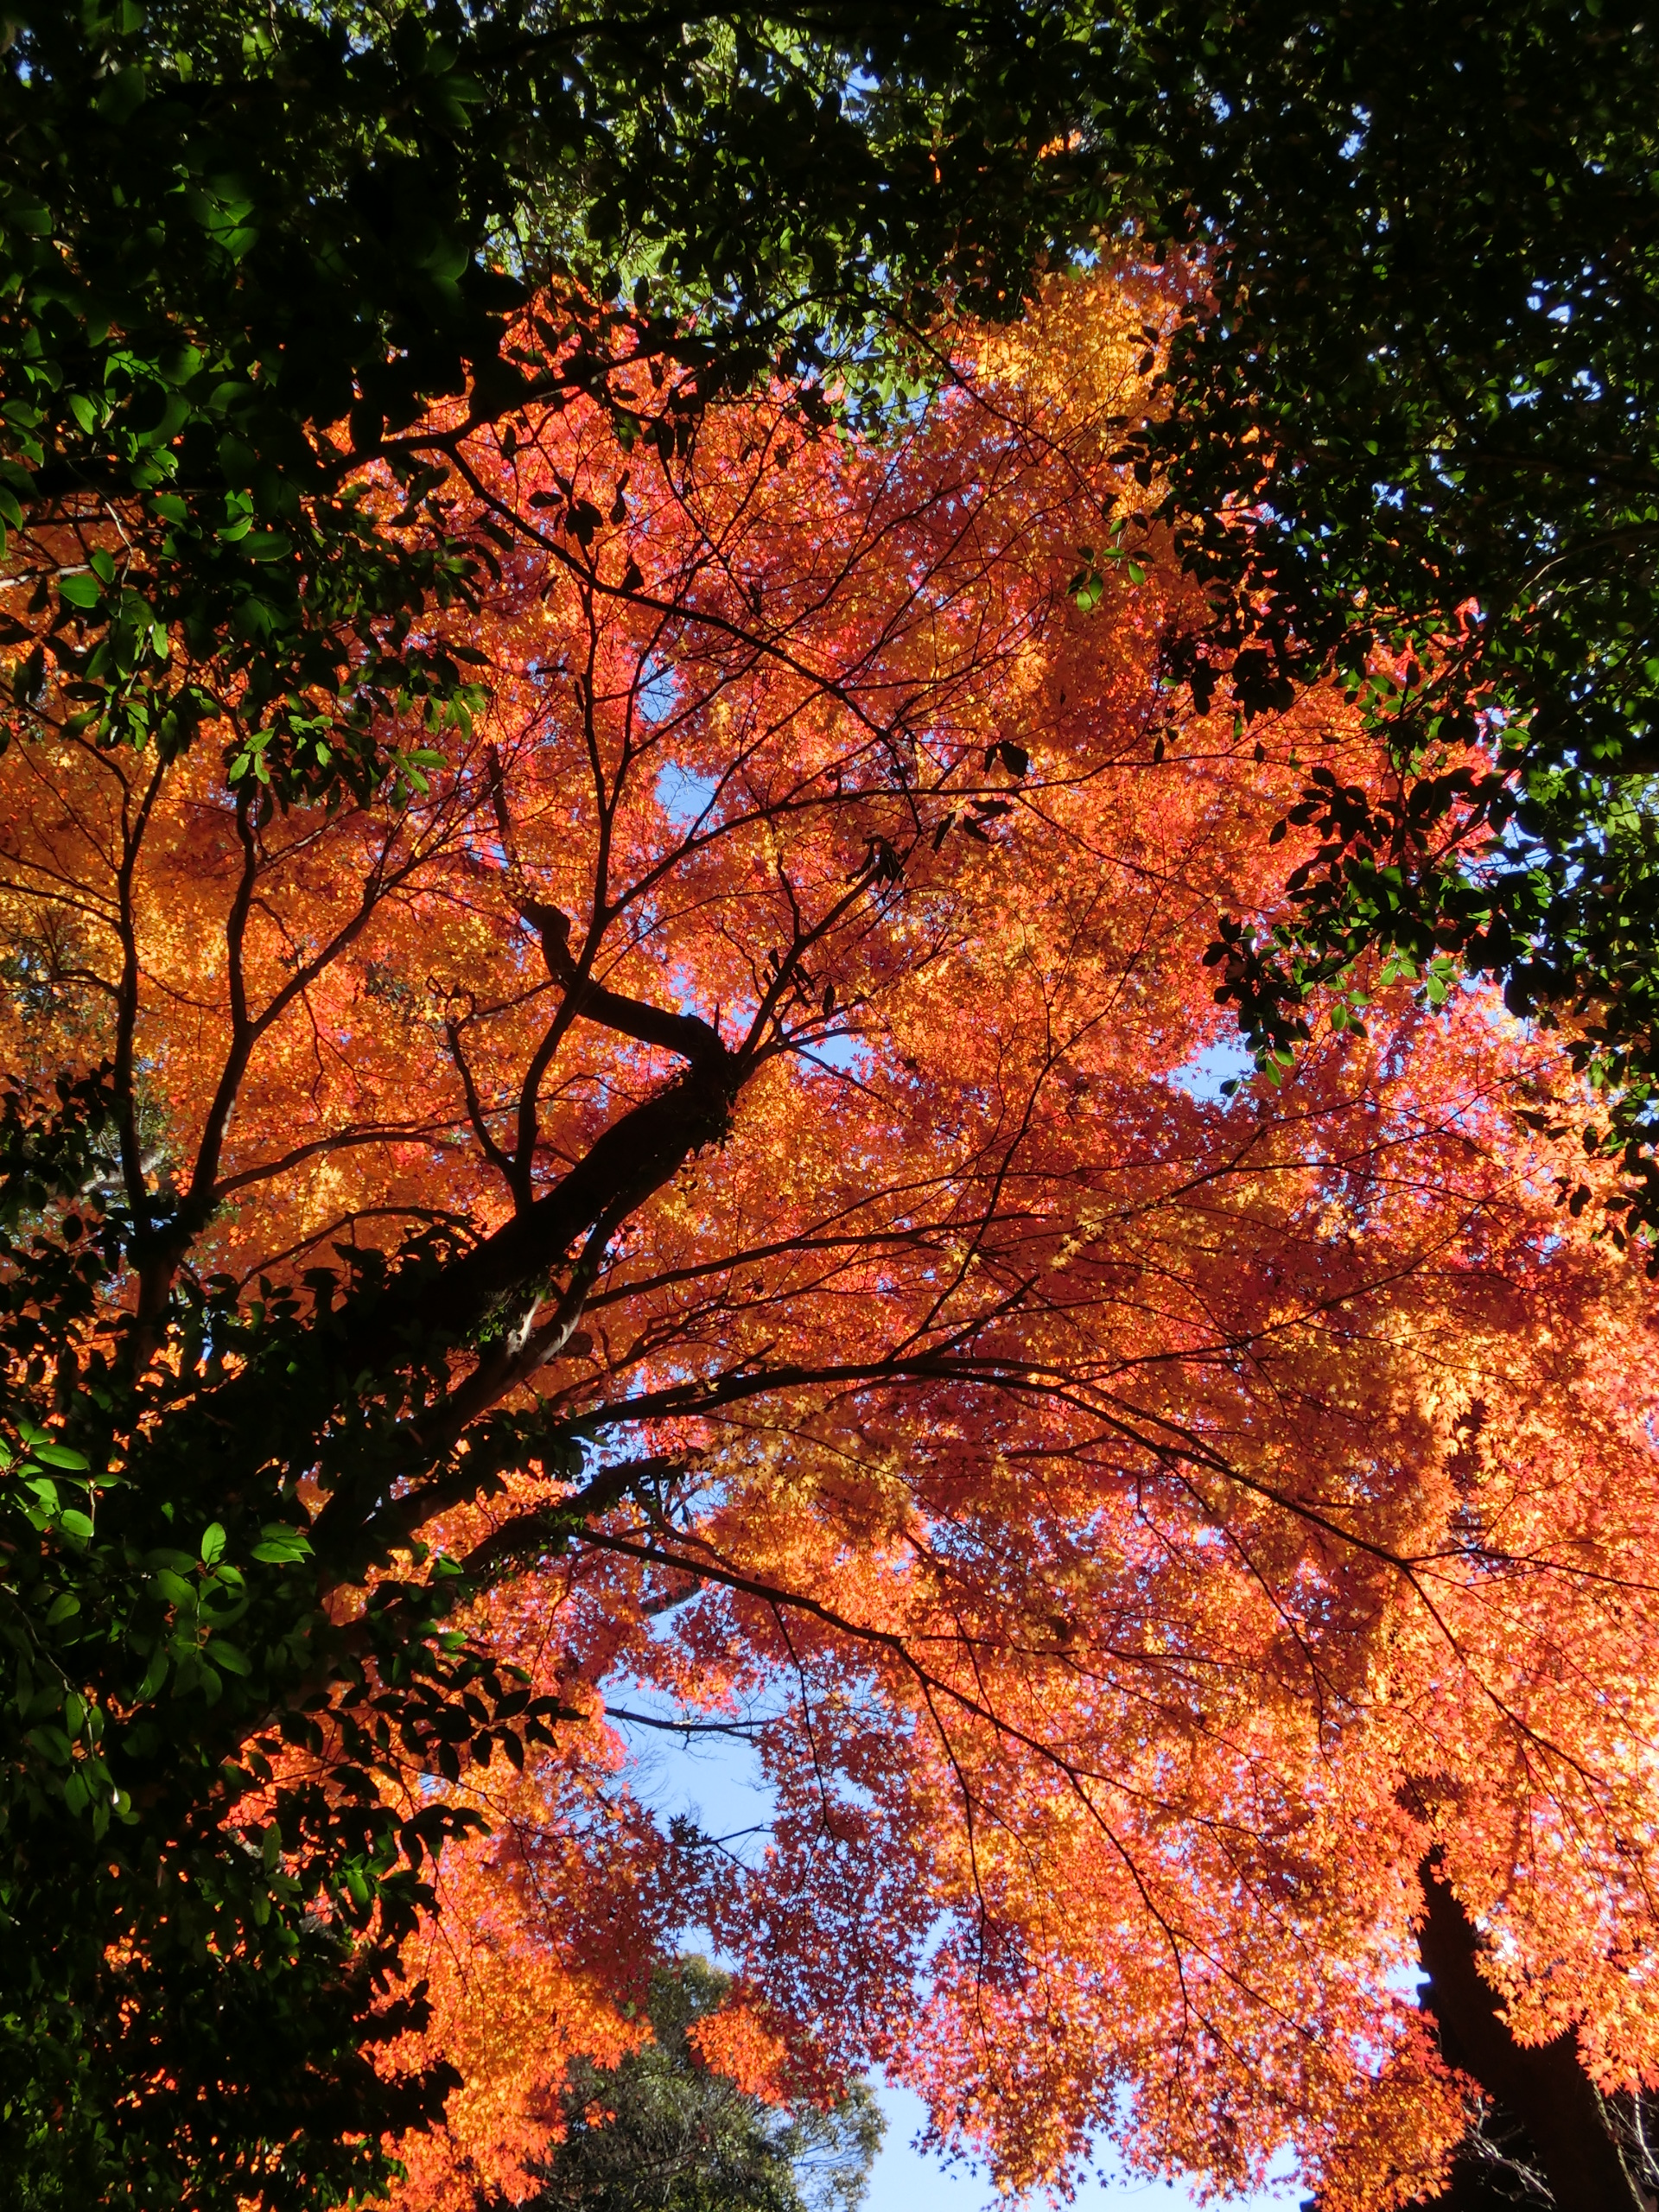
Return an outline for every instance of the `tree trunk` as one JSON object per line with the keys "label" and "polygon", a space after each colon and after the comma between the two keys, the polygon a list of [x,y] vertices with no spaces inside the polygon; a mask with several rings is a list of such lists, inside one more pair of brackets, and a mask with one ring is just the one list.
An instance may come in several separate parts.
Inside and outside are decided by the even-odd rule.
{"label": "tree trunk", "polygon": [[1567,2032],[1544,2045],[1524,2047],[1511,2034],[1497,1993],[1478,1971],[1478,1934],[1449,1886],[1426,1863],[1421,1877],[1427,1907],[1419,1939],[1421,1960],[1430,1980],[1425,2002],[1439,2024],[1444,2055],[1523,2126],[1560,2212],[1651,2212],[1651,2200],[1637,2188],[1611,2130],[1605,2101],[1580,2063],[1575,2035]]}

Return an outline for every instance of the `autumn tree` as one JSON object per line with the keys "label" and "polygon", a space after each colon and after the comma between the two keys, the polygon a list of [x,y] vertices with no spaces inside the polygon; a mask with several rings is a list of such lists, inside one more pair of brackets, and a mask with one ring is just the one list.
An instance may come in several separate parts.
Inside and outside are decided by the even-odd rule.
{"label": "autumn tree", "polygon": [[[687,452],[622,447],[605,407],[574,404],[456,443],[470,528],[500,524],[499,574],[476,618],[430,613],[410,649],[486,655],[489,709],[417,744],[390,702],[372,730],[396,780],[313,798],[252,770],[264,707],[169,636],[170,663],[215,699],[198,741],[107,742],[69,690],[74,612],[3,756],[7,1206],[5,2155],[19,2202],[327,2205],[407,2164],[404,2201],[437,2208],[482,2177],[520,2202],[561,2135],[571,2067],[624,2058],[663,1950],[696,1921],[739,1969],[698,2047],[741,2086],[810,2100],[880,2062],[1015,2187],[1064,2173],[1100,2130],[1141,2161],[1245,2181],[1288,2144],[1338,2208],[1389,2202],[1437,2182],[1474,2094],[1395,1989],[1434,1878],[1451,1885],[1510,2042],[1564,2037],[1581,2079],[1629,2089],[1656,2065],[1645,1861],[1653,1835],[1651,1333],[1639,1289],[1555,1209],[1557,1063],[1474,995],[1437,1016],[1382,987],[1365,1033],[1324,1033],[1280,1084],[1205,1083],[1220,1020],[1200,959],[1218,904],[1272,921],[1285,846],[1268,842],[1311,756],[1372,774],[1376,741],[1340,695],[1311,691],[1245,735],[1170,684],[1163,641],[1195,608],[1156,533],[1077,608],[1077,545],[1152,498],[1111,461],[1148,321],[1173,305],[1155,280],[1062,286],[1027,335],[959,335],[957,382],[886,442],[803,437],[787,394],[707,410]],[[637,1800],[610,1707],[634,1698],[753,1740],[779,1808],[767,1850],[734,1859]],[[42,562],[121,557],[114,520],[38,532]]]}
{"label": "autumn tree", "polygon": [[[1428,0],[1343,12],[1164,0],[1107,12],[945,0],[899,12],[849,0],[769,11],[349,0],[264,10],[257,29],[220,0],[120,1],[5,19],[0,145],[0,522],[43,525],[112,501],[125,534],[121,576],[72,569],[81,711],[137,732],[212,721],[214,687],[172,680],[155,644],[178,625],[237,673],[262,757],[284,788],[377,787],[388,699],[470,712],[476,668],[423,642],[423,609],[482,585],[489,551],[448,518],[457,440],[525,406],[599,395],[626,437],[683,444],[709,396],[779,368],[807,415],[884,404],[941,368],[938,308],[1012,315],[1081,250],[1186,256],[1203,274],[1177,330],[1147,328],[1157,393],[1122,424],[1201,596],[1169,639],[1171,669],[1252,715],[1332,671],[1357,688],[1383,737],[1378,776],[1301,791],[1326,848],[1268,936],[1231,916],[1220,981],[1261,1050],[1290,1048],[1306,997],[1376,945],[1428,971],[1463,964],[1503,981],[1514,1008],[1568,1023],[1570,1048],[1613,1096],[1597,1140],[1621,1151],[1639,1220],[1658,1203],[1649,1166],[1656,963],[1650,935],[1653,394],[1650,388],[1653,41],[1638,9],[1563,0],[1502,16]],[[1088,560],[1135,550],[1096,521]],[[399,487],[384,506],[366,494],[377,469]],[[44,665],[16,657],[25,699]]]}
{"label": "autumn tree", "polygon": [[[175,678],[156,642],[180,626],[238,683],[259,757],[283,789],[378,788],[393,698],[442,722],[476,708],[476,665],[429,645],[423,612],[482,588],[491,551],[450,516],[457,442],[527,407],[598,396],[626,437],[683,445],[709,397],[779,369],[806,415],[881,410],[943,370],[938,309],[1017,315],[1049,270],[1102,251],[1185,257],[1203,273],[1178,328],[1145,333],[1158,390],[1122,425],[1201,595],[1168,641],[1171,670],[1252,715],[1331,672],[1356,688],[1382,737],[1377,776],[1300,791],[1323,845],[1272,931],[1230,915],[1219,981],[1261,1052],[1290,1050],[1317,991],[1376,946],[1444,981],[1459,963],[1503,981],[1513,1008],[1567,1025],[1569,1050],[1609,1095],[1594,1140],[1624,1159],[1607,1226],[1653,1214],[1650,693],[1653,397],[1649,387],[1652,41],[1638,10],[1565,0],[1501,17],[1428,0],[1347,12],[1163,0],[1109,12],[947,0],[900,12],[851,0],[770,11],[352,0],[264,10],[257,29],[219,0],[124,1],[6,17],[0,69],[0,524],[48,525],[112,502],[123,518],[122,570],[36,574],[81,619],[79,711],[136,734],[213,721],[215,687]],[[35,631],[12,665],[26,702],[62,633]],[[1084,567],[1135,549],[1096,518]]]}

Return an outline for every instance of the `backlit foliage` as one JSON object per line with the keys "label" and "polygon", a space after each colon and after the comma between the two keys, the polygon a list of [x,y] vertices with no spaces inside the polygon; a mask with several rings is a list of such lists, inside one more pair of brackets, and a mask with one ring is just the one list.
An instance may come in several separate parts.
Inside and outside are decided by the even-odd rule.
{"label": "backlit foliage", "polygon": [[[447,2134],[408,2140],[407,2204],[461,2212],[481,2183],[522,2201],[573,2052],[610,2063],[632,2046],[649,1962],[692,1921],[742,1970],[712,2059],[788,2094],[822,2092],[878,2061],[1016,2188],[1065,2173],[1101,2130],[1137,2159],[1244,2183],[1289,2144],[1338,2212],[1382,2205],[1433,2181],[1465,2108],[1399,1986],[1429,1849],[1491,1932],[1514,2020],[1541,2037],[1570,2021],[1609,2086],[1659,2068],[1647,1860],[1655,1839],[1653,1336],[1638,1289],[1554,1206],[1559,1161],[1532,1125],[1552,1065],[1481,995],[1435,1014],[1380,981],[1368,1034],[1322,1034],[1281,1084],[1215,1083],[1214,915],[1269,908],[1287,855],[1266,840],[1311,763],[1377,765],[1341,701],[1312,694],[1243,735],[1165,680],[1160,638],[1190,607],[1108,455],[1163,294],[1096,282],[1063,290],[884,448],[803,435],[781,404],[714,409],[685,461],[631,453],[581,404],[467,449],[475,514],[512,520],[498,585],[465,641],[489,661],[492,708],[375,804],[279,810],[234,742],[168,760],[36,734],[4,758],[3,929],[15,953],[5,1049],[21,1068],[112,1058],[129,1118],[111,1183],[151,1224],[133,1298],[160,1359],[178,1286],[219,1274],[338,1297],[349,1255],[429,1227],[484,1241],[438,1265],[423,1325],[456,1314],[443,1394],[405,1418],[406,1455],[378,1490],[295,1471],[327,1604],[347,1620],[377,1577],[460,1566],[474,1632],[563,1713],[551,1750],[454,1751],[376,1786],[476,1804],[493,1832],[445,1855],[439,1918],[406,1948],[435,2011],[401,2051],[458,2065]],[[770,1843],[735,1859],[639,1802],[611,1704],[730,1724],[753,1742],[778,1803]],[[1101,604],[1085,617],[1071,592],[1087,545]]]}

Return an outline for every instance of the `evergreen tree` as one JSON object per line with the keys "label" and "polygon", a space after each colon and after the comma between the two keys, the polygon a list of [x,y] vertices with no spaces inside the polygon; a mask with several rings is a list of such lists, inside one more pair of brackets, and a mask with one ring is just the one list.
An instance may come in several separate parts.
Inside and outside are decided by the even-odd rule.
{"label": "evergreen tree", "polygon": [[856,2082],[840,2102],[826,2109],[804,2101],[779,2106],[766,2102],[714,2070],[700,2056],[692,2033],[730,1994],[730,1979],[693,1954],[658,1969],[648,2001],[653,2040],[610,2069],[578,2061],[565,2094],[568,2133],[548,2164],[535,2212],[856,2212],[882,2139],[884,2119],[868,2086]]}

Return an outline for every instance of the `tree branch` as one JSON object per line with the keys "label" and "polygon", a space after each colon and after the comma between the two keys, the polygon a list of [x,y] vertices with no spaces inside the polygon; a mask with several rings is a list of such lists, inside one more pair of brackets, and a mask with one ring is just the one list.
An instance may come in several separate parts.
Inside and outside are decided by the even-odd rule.
{"label": "tree branch", "polygon": [[560,910],[532,898],[516,900],[517,911],[537,928],[550,975],[568,994],[576,1014],[622,1034],[673,1052],[694,1064],[725,1051],[715,1028],[697,1015],[674,1014],[613,991],[584,975],[569,950],[570,921]]}

